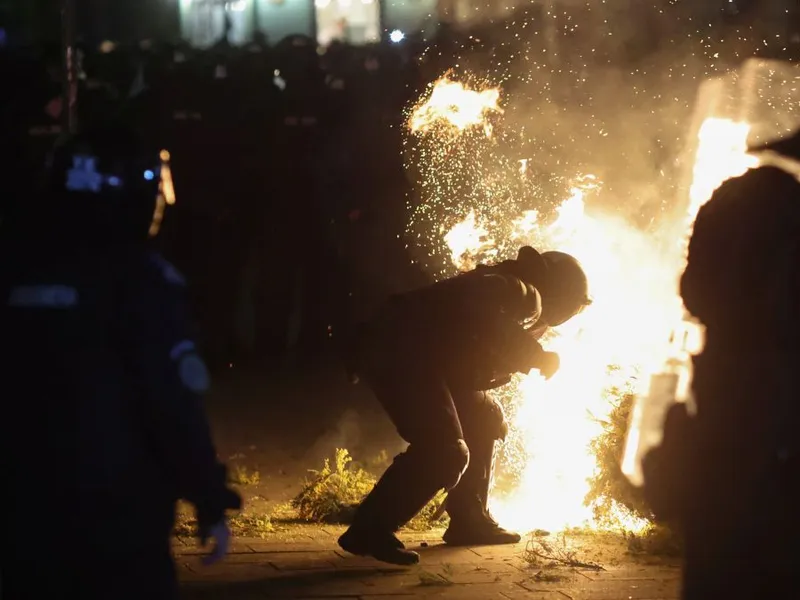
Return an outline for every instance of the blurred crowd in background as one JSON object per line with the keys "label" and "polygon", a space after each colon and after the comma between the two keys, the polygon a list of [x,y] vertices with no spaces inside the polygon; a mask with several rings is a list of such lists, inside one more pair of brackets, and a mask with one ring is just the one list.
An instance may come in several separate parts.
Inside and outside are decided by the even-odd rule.
{"label": "blurred crowd in background", "polygon": [[[79,56],[78,118],[81,124],[123,118],[152,142],[170,150],[177,200],[167,215],[159,244],[190,282],[190,299],[209,361],[218,367],[253,357],[282,359],[300,349],[305,356],[326,347],[346,325],[363,317],[389,293],[420,284],[428,277],[410,260],[404,236],[411,185],[404,169],[402,149],[406,111],[432,83],[468,53],[475,71],[492,74],[492,65],[506,65],[519,54],[520,37],[514,33],[517,21],[531,25],[524,32],[525,55],[542,55],[549,42],[523,14],[458,33],[443,25],[434,40],[393,37],[375,45],[355,46],[333,41],[323,52],[309,36],[290,36],[272,45],[257,36],[246,46],[232,47],[226,40],[201,51],[184,44],[143,43],[129,47],[106,42],[97,47],[82,47]],[[0,180],[5,211],[18,202],[34,201],[37,177],[48,149],[61,133],[63,65],[60,47],[0,50],[4,176]],[[561,48],[561,60],[575,59],[587,73],[602,64],[641,66],[641,61],[657,54],[664,40],[647,34],[637,38],[642,47],[587,47],[573,31]],[[574,76],[564,81],[564,95],[548,80],[549,91],[566,103],[574,100]],[[784,57],[797,52],[798,45],[778,51]]]}

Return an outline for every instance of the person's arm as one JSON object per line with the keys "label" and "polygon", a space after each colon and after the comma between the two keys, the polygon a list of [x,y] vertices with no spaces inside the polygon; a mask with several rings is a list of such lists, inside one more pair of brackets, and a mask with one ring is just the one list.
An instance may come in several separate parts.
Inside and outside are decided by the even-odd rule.
{"label": "person's arm", "polygon": [[227,487],[226,468],[218,460],[202,401],[210,385],[209,374],[196,346],[189,324],[183,298],[184,284],[182,276],[168,263],[157,255],[141,253],[129,258],[129,275],[124,285],[123,311],[120,317],[123,324],[123,349],[129,374],[137,389],[136,399],[141,402],[141,411],[147,431],[177,486],[178,494],[195,505],[201,535],[215,524],[223,521],[226,510],[241,508],[241,498]]}
{"label": "person's arm", "polygon": [[474,296],[470,299],[475,308],[477,321],[486,320],[486,326],[491,332],[488,338],[494,340],[495,348],[500,364],[509,374],[519,372],[526,373],[533,369],[539,369],[545,377],[550,378],[558,368],[557,356],[544,350],[534,335],[524,327],[522,321],[526,318],[534,322],[541,316],[541,297],[537,289],[510,275],[493,273],[486,271],[474,282]]}

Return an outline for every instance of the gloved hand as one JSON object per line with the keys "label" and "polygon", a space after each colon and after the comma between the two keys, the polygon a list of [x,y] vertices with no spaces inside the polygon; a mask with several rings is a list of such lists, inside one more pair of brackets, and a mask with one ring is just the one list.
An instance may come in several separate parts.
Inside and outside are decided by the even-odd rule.
{"label": "gloved hand", "polygon": [[224,516],[223,519],[209,527],[199,529],[198,534],[202,546],[205,547],[212,539],[214,543],[210,553],[202,561],[205,566],[209,566],[217,563],[223,559],[227,554],[230,548],[231,532],[227,520]]}
{"label": "gloved hand", "polygon": [[542,376],[547,380],[551,379],[556,374],[560,368],[560,356],[556,353],[544,351],[538,356],[534,365],[534,368],[538,369]]}

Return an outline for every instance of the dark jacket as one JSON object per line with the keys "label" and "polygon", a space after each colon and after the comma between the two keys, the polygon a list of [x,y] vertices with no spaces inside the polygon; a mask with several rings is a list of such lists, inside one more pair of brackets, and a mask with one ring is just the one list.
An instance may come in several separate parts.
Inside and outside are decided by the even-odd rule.
{"label": "dark jacket", "polygon": [[99,248],[42,233],[0,241],[0,344],[3,358],[0,367],[5,415],[0,432],[6,500],[3,515],[14,515],[10,535],[30,536],[33,524],[17,516],[46,509],[48,535],[80,535],[83,541],[98,549],[115,539],[141,546],[165,540],[173,527],[175,502],[180,497],[196,503],[203,526],[218,521],[226,509],[238,507],[240,499],[226,488],[225,468],[218,462],[201,400],[208,383],[205,368],[196,351],[183,304],[183,280],[171,265],[144,247],[128,244]]}
{"label": "dark jacket", "polygon": [[483,268],[410,292],[392,297],[367,327],[366,360],[376,362],[391,360],[418,364],[436,370],[450,381],[472,389],[483,389],[485,382],[517,372],[530,370],[542,349],[535,337],[526,330],[523,323],[535,322],[541,312],[541,300],[538,291],[515,276],[492,268]]}

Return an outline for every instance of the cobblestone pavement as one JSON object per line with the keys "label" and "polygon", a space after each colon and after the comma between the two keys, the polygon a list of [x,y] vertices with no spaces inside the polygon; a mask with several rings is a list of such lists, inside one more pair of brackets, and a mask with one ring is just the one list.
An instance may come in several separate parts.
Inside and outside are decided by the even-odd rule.
{"label": "cobblestone pavement", "polygon": [[525,543],[512,547],[452,548],[443,545],[436,534],[409,534],[400,536],[410,549],[418,549],[422,558],[421,565],[410,568],[401,568],[349,555],[337,547],[336,539],[342,530],[316,528],[262,539],[237,538],[225,562],[206,568],[200,562],[202,550],[188,540],[176,540],[175,551],[185,599],[192,600],[211,598],[239,599],[276,598],[307,600],[400,600],[404,598],[432,598],[472,600],[676,600],[679,596],[679,568],[674,565],[636,563],[631,559],[613,559],[600,570],[585,568],[545,568],[532,566],[524,559]]}

